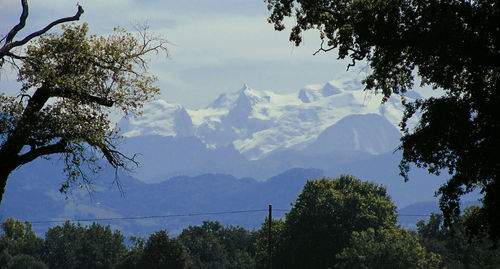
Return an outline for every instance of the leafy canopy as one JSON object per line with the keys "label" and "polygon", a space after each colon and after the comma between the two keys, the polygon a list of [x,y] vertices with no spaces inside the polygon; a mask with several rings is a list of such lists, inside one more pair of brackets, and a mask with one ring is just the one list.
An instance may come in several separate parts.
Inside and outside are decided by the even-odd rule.
{"label": "leafy canopy", "polygon": [[[463,0],[386,0],[265,0],[270,11],[269,22],[274,24],[276,30],[282,30],[286,27],[283,21],[286,17],[295,17],[296,25],[291,29],[290,40],[298,46],[302,41],[302,32],[311,29],[316,29],[321,32],[322,43],[318,52],[336,50],[340,59],[349,58],[352,62],[349,67],[363,60],[371,67],[369,73],[363,81],[365,89],[383,93],[385,102],[392,94],[402,94],[412,89],[415,75],[420,76],[422,86],[427,85],[444,90],[443,96],[417,100],[413,102],[403,99],[406,109],[400,125],[404,134],[400,147],[404,155],[400,164],[401,175],[407,180],[411,162],[427,169],[431,173],[437,174],[446,169],[452,177],[437,191],[441,196],[441,207],[448,225],[456,219],[459,213],[459,200],[461,196],[478,188],[484,195],[482,214],[484,222],[483,228],[489,231],[491,238],[500,239],[500,219],[495,216],[500,210],[500,163],[497,156],[500,149],[500,120],[499,116],[500,100],[498,93],[500,82],[500,6],[496,0],[467,1]],[[406,122],[418,112],[422,115],[416,128],[409,128]]]}
{"label": "leafy canopy", "polygon": [[421,221],[417,222],[417,231],[422,244],[428,250],[440,255],[442,261],[441,268],[500,268],[500,249],[493,247],[495,243],[491,241],[485,233],[472,235],[467,231],[470,227],[470,221],[475,222],[474,214],[481,209],[477,206],[465,207],[464,213],[460,216],[459,220],[449,227],[442,227],[443,216],[439,214],[432,214],[427,222]]}
{"label": "leafy canopy", "polygon": [[[23,223],[20,221],[13,218],[9,218],[1,224],[2,232],[0,235],[0,268],[44,268],[46,267],[41,267],[40,262],[43,256],[43,239],[38,237],[33,231],[31,223],[27,222]],[[29,265],[32,267],[26,266],[21,266],[24,265]]]}
{"label": "leafy canopy", "polygon": [[49,268],[103,268],[113,268],[113,265],[117,263],[126,249],[124,242],[124,237],[118,230],[112,231],[109,225],[105,227],[97,223],[87,226],[81,226],[79,222],[77,225],[68,221],[61,226],[56,226],[49,229],[45,236],[45,255],[44,259]]}
{"label": "leafy canopy", "polygon": [[255,268],[254,259],[255,253],[255,249],[254,245],[255,237],[253,233],[239,226],[232,226],[224,227],[217,221],[203,221],[202,225],[198,226],[190,226],[184,229],[177,239],[188,249],[193,261],[194,268],[209,268],[246,269]]}
{"label": "leafy canopy", "polygon": [[425,248],[421,245],[416,234],[398,227],[391,227],[389,228],[383,228],[376,231],[372,228],[359,232],[353,232],[349,247],[345,248],[337,257],[338,262],[335,268],[394,268],[398,268],[402,269],[407,268],[418,268],[422,269],[441,268],[439,256],[433,253],[428,253]]}
{"label": "leafy canopy", "polygon": [[[25,55],[14,57],[18,65],[18,80],[22,86],[16,98],[0,94],[0,192],[3,193],[8,176],[14,169],[39,157],[55,154],[59,154],[65,162],[68,179],[62,186],[61,191],[65,191],[70,185],[80,179],[86,184],[92,181],[86,174],[100,171],[103,167],[97,163],[101,156],[114,168],[130,168],[130,164],[135,162],[133,157],[125,156],[116,148],[120,137],[110,120],[110,114],[118,110],[127,115],[132,112],[139,114],[144,102],[151,101],[160,91],[154,84],[156,78],[147,72],[147,55],[153,53],[166,52],[166,40],[149,34],[146,26],[135,34],[129,33],[122,29],[116,28],[114,33],[106,37],[93,35],[88,36],[88,25],[64,25],[61,33],[55,33],[42,35],[27,47]],[[3,58],[14,54],[0,54]],[[7,42],[2,49],[9,47]]]}
{"label": "leafy canopy", "polygon": [[[395,206],[391,201],[384,187],[371,183],[362,181],[351,176],[343,175],[338,178],[332,179],[324,178],[316,180],[308,180],[289,213],[287,213],[285,222],[273,222],[273,268],[331,268],[337,263],[336,255],[341,253],[344,248],[349,246],[352,232],[360,232],[372,227],[376,230],[386,227],[393,227],[396,222]],[[267,246],[263,243],[268,241],[263,237],[267,236],[266,225],[262,225],[262,231],[258,233],[257,254],[256,260],[262,262],[267,259],[261,255],[266,255]]]}

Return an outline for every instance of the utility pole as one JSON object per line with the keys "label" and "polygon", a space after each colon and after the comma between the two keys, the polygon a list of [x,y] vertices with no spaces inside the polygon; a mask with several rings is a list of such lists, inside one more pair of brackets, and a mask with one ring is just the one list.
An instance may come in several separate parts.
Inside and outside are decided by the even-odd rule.
{"label": "utility pole", "polygon": [[272,269],[272,204],[269,204],[269,209],[268,228],[268,269]]}

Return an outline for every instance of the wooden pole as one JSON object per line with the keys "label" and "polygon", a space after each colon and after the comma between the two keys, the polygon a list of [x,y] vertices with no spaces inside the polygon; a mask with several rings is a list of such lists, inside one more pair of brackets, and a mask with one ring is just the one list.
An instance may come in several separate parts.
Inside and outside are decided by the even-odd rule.
{"label": "wooden pole", "polygon": [[272,269],[272,206],[273,205],[269,204],[269,208],[268,229],[268,269]]}

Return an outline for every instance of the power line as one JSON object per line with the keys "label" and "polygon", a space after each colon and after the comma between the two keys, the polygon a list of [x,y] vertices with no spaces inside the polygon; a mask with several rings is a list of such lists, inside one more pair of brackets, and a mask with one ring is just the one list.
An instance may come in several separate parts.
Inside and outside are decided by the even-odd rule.
{"label": "power line", "polygon": [[411,217],[429,217],[432,215],[430,214],[399,214],[396,216],[400,217],[398,216]]}
{"label": "power line", "polygon": [[244,210],[232,211],[216,212],[194,213],[182,214],[160,215],[141,216],[127,217],[123,217],[101,218],[75,219],[55,220],[44,220],[30,221],[30,223],[34,224],[55,223],[59,223],[68,221],[73,222],[80,222],[103,221],[127,220],[147,219],[164,218],[184,217],[201,216],[215,215],[236,214],[269,211],[266,209],[257,209],[253,210]]}
{"label": "power line", "polygon": [[[35,224],[60,223],[68,221],[73,222],[112,221],[125,220],[151,219],[166,218],[189,217],[200,216],[219,215],[234,214],[238,214],[260,212],[265,212],[269,209],[256,209],[252,210],[243,210],[227,211],[213,212],[191,213],[181,214],[159,215],[140,216],[124,217],[96,218],[76,219],[52,220],[40,220],[30,221],[30,223]],[[398,214],[398,217],[430,217],[430,214]],[[273,209],[273,211],[282,212],[287,212],[291,209]]]}

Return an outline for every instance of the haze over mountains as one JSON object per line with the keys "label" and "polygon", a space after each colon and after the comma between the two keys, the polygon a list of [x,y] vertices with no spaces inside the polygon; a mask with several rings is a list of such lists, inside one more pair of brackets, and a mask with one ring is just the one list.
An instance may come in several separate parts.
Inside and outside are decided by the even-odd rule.
{"label": "haze over mountains", "polygon": [[[255,90],[246,85],[236,92],[221,95],[204,109],[191,110],[159,100],[147,105],[143,115],[138,119],[133,118],[123,119],[119,124],[125,136],[132,137],[147,135],[155,135],[179,137],[197,137],[211,149],[231,145],[248,159],[260,159],[273,152],[285,149],[303,150],[327,129],[348,115],[359,115],[374,114],[379,116],[378,122],[384,121],[397,128],[403,109],[398,98],[392,98],[381,106],[381,96],[362,91],[362,85],[354,81],[337,82],[331,81],[322,86],[309,86],[302,89],[296,94],[277,94],[270,91]],[[355,144],[347,150],[365,151],[375,155],[394,150],[396,132],[391,128],[378,129],[373,135],[380,136],[389,135],[380,139],[381,144],[373,148],[364,141],[368,135],[355,129],[366,123],[354,123],[350,125],[344,124],[343,128],[351,128],[343,131],[346,135],[343,139],[349,139]],[[329,150],[338,150],[335,144],[330,144]],[[365,128],[376,127],[375,122]]]}
{"label": "haze over mountains", "polygon": [[[317,159],[347,161],[353,157],[358,158],[380,155],[394,151],[398,145],[400,134],[397,127],[402,115],[403,108],[398,98],[391,98],[385,104],[381,104],[381,96],[362,91],[362,85],[353,80],[332,81],[320,86],[316,85],[306,87],[293,94],[277,94],[270,91],[255,90],[245,85],[238,91],[221,95],[204,109],[192,110],[160,100],[146,106],[144,113],[140,118],[127,118],[120,121],[119,125],[128,141],[125,147],[130,153],[141,152],[141,148],[148,153],[143,155],[143,166],[138,171],[137,177],[148,182],[163,180],[165,176],[186,175],[194,175],[205,172],[229,173],[238,176],[250,176],[262,180],[292,167],[305,167],[326,168],[310,160]],[[172,165],[160,166],[150,156],[157,156],[161,151],[165,157],[161,158]],[[277,169],[261,167],[269,162],[278,164]],[[248,170],[249,162],[253,162],[262,168],[255,170],[252,164]],[[170,154],[175,160],[169,159]]]}
{"label": "haze over mountains", "polygon": [[[405,184],[399,174],[398,167],[400,152],[395,152],[401,135],[397,127],[402,115],[403,106],[396,97],[381,105],[381,97],[361,90],[362,86],[354,80],[340,80],[301,89],[295,94],[277,94],[270,91],[255,90],[246,85],[236,92],[221,95],[205,108],[194,110],[160,100],[147,105],[142,116],[123,119],[118,123],[125,137],[122,149],[129,154],[139,153],[138,161],[142,164],[131,177],[124,174],[120,176],[125,192],[124,197],[113,185],[114,171],[108,169],[96,179],[95,192],[90,198],[86,190],[75,189],[67,201],[57,191],[64,178],[61,164],[56,161],[39,160],[17,170],[9,180],[5,197],[0,207],[0,217],[4,219],[10,216],[30,220],[49,220],[178,215],[197,213],[265,209],[268,203],[274,204],[275,208],[288,209],[307,179],[324,176],[331,177],[348,174],[386,186],[393,200],[402,211],[411,214],[426,214],[437,209],[437,199],[433,194],[448,176],[437,177],[429,175],[424,170],[416,170],[410,174],[411,180]],[[217,219],[226,224],[241,225],[248,228],[258,228],[267,212],[259,212],[237,215],[205,215],[186,217],[111,221],[113,225],[128,234],[146,234],[166,228],[174,234],[190,224],[198,224],[204,219]],[[34,226],[39,232],[56,223],[43,222]],[[406,218],[399,221],[410,227],[416,220]],[[407,98],[419,98],[418,93]],[[410,208],[413,212],[406,212],[404,207]],[[283,211],[275,215],[283,217]]]}

